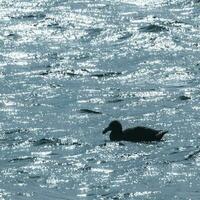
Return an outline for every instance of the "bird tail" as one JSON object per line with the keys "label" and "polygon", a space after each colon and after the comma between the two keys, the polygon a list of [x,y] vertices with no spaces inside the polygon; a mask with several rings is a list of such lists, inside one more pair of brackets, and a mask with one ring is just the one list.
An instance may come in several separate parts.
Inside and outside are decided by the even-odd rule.
{"label": "bird tail", "polygon": [[159,140],[167,133],[169,132],[167,131],[160,131],[158,132],[160,133],[156,134],[156,138]]}

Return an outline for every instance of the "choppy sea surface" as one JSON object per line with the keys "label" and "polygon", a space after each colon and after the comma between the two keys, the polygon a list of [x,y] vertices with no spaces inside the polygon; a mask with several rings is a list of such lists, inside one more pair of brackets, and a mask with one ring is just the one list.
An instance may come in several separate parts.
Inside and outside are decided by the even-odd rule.
{"label": "choppy sea surface", "polygon": [[[14,0],[7,1],[0,0],[0,200],[36,199],[49,200],[61,199],[70,200],[86,199],[113,200],[123,199],[144,200],[199,200],[200,194],[200,1],[196,0],[63,0]],[[114,119],[120,120],[124,128],[140,125],[169,131],[160,142],[145,143],[115,142],[109,142],[109,135],[102,135],[102,130]]]}

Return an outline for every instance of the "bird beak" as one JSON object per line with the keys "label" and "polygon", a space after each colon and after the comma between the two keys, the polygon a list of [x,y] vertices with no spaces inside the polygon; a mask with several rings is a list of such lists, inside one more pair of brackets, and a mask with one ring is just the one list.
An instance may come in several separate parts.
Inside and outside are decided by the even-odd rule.
{"label": "bird beak", "polygon": [[110,127],[108,127],[103,130],[103,134],[108,133],[106,132],[110,131]]}

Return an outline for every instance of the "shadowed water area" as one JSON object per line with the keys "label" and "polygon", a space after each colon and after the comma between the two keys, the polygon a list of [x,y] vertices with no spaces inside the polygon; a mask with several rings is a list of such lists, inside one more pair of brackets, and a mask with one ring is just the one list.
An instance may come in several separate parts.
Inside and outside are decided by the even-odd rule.
{"label": "shadowed water area", "polygon": [[[200,195],[200,35],[200,2],[196,0],[133,0],[61,0],[29,1],[17,0],[6,1],[0,0],[0,166],[0,200],[36,199],[53,200],[57,199],[74,200],[91,200],[95,199],[106,200],[118,199],[151,200],[167,200],[173,199],[184,200],[198,200]],[[120,120],[124,129],[136,126],[144,126],[156,129],[169,131],[163,138],[162,142],[139,143],[123,142],[111,142],[108,135],[102,135],[102,130],[114,119]]]}

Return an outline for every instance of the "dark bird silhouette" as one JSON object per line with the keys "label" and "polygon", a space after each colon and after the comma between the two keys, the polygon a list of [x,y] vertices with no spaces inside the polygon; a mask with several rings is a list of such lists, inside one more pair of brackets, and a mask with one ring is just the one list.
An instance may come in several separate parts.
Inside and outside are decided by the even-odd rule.
{"label": "dark bird silhouette", "polygon": [[168,131],[159,130],[155,130],[150,128],[138,126],[138,127],[131,128],[125,129],[127,130],[122,131],[122,126],[120,122],[115,120],[110,123],[108,127],[103,130],[103,134],[104,134],[109,131],[111,131],[110,136],[110,140],[113,141],[127,141],[136,142],[155,141],[160,141],[161,139]]}

